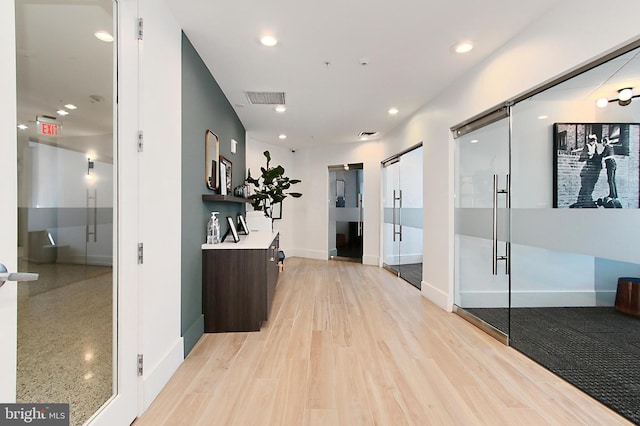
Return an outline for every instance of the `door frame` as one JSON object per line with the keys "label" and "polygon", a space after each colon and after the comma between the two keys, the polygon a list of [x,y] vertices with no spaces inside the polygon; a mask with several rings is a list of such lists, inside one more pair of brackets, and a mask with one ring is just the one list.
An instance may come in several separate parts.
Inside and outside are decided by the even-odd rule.
{"label": "door frame", "polygon": [[[114,323],[114,374],[116,379],[114,396],[86,422],[92,425],[130,424],[136,418],[141,387],[137,372],[137,363],[139,319],[137,247],[139,225],[138,216],[138,163],[136,143],[125,144],[138,131],[138,63],[139,47],[135,33],[138,12],[138,0],[113,0],[117,7],[117,46],[115,50],[114,73],[118,83],[113,85],[120,105],[114,104],[115,129],[113,134],[117,136],[114,154],[116,167],[114,177],[116,199],[115,206],[114,225],[118,231],[114,233],[117,261],[114,266],[114,272],[118,285],[114,287],[114,313],[117,319]],[[0,2],[0,50],[6,61],[0,80],[0,87],[8,96],[0,104],[0,140],[5,142],[0,147],[5,158],[17,158],[17,102],[15,16],[15,1]],[[0,368],[5,386],[0,386],[0,402],[14,403],[16,395],[17,289],[15,282],[8,282],[0,288],[0,325],[4,343],[0,352]],[[4,263],[11,272],[17,269],[17,163],[12,161],[0,168],[0,179],[3,183],[3,208],[0,214],[0,242],[0,262]]]}

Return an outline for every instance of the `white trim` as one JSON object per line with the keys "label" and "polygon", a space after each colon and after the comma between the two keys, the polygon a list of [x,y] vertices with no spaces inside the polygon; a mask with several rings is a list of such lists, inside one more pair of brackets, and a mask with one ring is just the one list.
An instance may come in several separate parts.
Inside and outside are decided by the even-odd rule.
{"label": "white trim", "polygon": [[161,359],[159,363],[152,367],[150,371],[143,374],[143,408],[142,406],[139,415],[146,410],[157,396],[184,360],[184,346],[183,339],[180,337]]}
{"label": "white trim", "polygon": [[286,253],[288,257],[299,257],[311,259],[324,260],[328,260],[328,254],[326,251],[305,249],[289,249]]}
{"label": "white trim", "polygon": [[380,258],[379,256],[371,255],[363,255],[362,262],[365,265],[380,266]]}
{"label": "white trim", "polygon": [[421,283],[421,293],[423,297],[424,297],[442,309],[448,312],[452,312],[453,308],[452,304],[449,301],[449,297],[447,293],[435,287],[423,280]]}

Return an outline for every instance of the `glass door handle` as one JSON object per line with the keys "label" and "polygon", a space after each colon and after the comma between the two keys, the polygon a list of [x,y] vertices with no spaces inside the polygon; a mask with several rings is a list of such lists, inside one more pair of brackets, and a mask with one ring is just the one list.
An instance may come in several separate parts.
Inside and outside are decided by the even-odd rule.
{"label": "glass door handle", "polygon": [[363,200],[362,193],[358,193],[358,220],[357,235],[358,237],[362,236],[363,220]]}
{"label": "glass door handle", "polygon": [[510,274],[510,269],[509,265],[510,261],[509,257],[510,251],[510,246],[509,241],[505,241],[505,255],[498,255],[498,196],[502,194],[506,195],[506,207],[510,208],[510,198],[509,194],[510,188],[510,174],[506,175],[506,189],[498,189],[498,174],[493,174],[493,183],[492,230],[492,269],[493,275],[497,275],[497,267],[498,261],[505,260],[505,273]]}
{"label": "glass door handle", "polygon": [[34,281],[39,278],[39,274],[35,273],[9,273],[4,265],[0,263],[0,287],[7,281]]}
{"label": "glass door handle", "polygon": [[399,196],[396,196],[396,190],[393,190],[393,207],[392,211],[393,231],[393,241],[396,242],[396,235],[400,235],[399,236],[400,241],[402,241],[402,224],[399,225],[399,231],[396,231],[396,226],[398,225],[397,221],[396,206],[396,201],[399,201],[400,206],[399,207],[401,210],[402,206],[402,190],[399,190]]}

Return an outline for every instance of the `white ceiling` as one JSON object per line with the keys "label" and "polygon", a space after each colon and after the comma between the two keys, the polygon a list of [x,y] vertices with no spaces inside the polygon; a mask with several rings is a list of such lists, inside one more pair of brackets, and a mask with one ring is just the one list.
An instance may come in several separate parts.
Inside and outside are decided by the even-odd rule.
{"label": "white ceiling", "polygon": [[[292,0],[257,1],[239,0],[167,0],[177,20],[200,54],[236,111],[250,136],[261,141],[296,148],[311,146],[356,142],[361,131],[381,131],[381,137],[403,122],[431,98],[479,63],[525,27],[550,10],[559,0],[520,2],[509,0],[490,0],[479,2],[472,0],[375,2],[363,0],[308,2]],[[20,136],[47,142],[45,137],[35,135],[35,115],[56,115],[55,111],[69,101],[80,108],[61,120],[64,124],[62,135],[55,140],[56,144],[82,150],[89,136],[99,139],[98,151],[111,152],[113,44],[103,43],[92,37],[95,30],[112,28],[112,0],[18,0],[16,5],[18,82],[18,120],[32,126]],[[640,86],[637,66],[620,69],[632,57],[628,55],[582,77],[577,77],[547,92],[537,95],[537,99],[571,95],[590,96],[613,96],[622,80],[635,87]],[[270,105],[250,105],[244,91],[284,91],[288,112],[278,115]],[[466,39],[474,40],[475,48],[468,54],[458,55],[451,52],[451,45]],[[274,49],[259,45],[258,38],[268,31],[281,40]],[[396,117],[386,113],[391,106],[401,110]],[[103,97],[103,102],[92,101],[91,94]],[[282,132],[289,136],[284,142],[277,138]],[[368,58],[368,66],[360,65],[361,58]],[[595,80],[600,81],[600,89],[593,90]]]}
{"label": "white ceiling", "polygon": [[[551,8],[558,0],[515,1],[511,0],[422,0],[373,1],[369,0],[329,0],[317,1],[283,0],[268,1],[228,0],[168,0],[173,13],[228,98],[250,136],[264,142],[295,147],[357,142],[360,131],[380,131],[382,136],[401,123],[430,99]],[[281,91],[286,93],[287,113],[277,114],[270,105],[250,105],[244,91]],[[475,43],[475,48],[465,55],[453,54],[451,48],[455,43],[469,39]],[[272,33],[281,42],[274,48],[263,47],[257,40],[265,33]],[[387,112],[391,106],[400,109],[398,116],[390,116]],[[368,58],[369,65],[360,65],[360,58]],[[288,136],[284,142],[277,138],[282,132]]]}

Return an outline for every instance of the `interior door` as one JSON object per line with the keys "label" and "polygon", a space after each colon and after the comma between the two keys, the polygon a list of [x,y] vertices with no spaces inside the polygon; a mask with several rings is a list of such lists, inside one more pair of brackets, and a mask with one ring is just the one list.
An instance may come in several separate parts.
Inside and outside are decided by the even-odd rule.
{"label": "interior door", "polygon": [[[16,159],[16,108],[15,99],[16,89],[14,1],[0,2],[0,43],[4,66],[0,68],[0,93],[5,94],[0,102],[0,158],[9,159]],[[16,353],[17,289],[15,282],[6,282],[0,289],[0,333],[3,343],[0,348],[0,402],[15,402]],[[10,271],[16,272],[17,266],[17,161],[4,161],[0,171],[0,182],[2,182],[2,207],[0,211],[0,262]]]}
{"label": "interior door", "polygon": [[455,287],[454,304],[490,325],[504,337],[508,336],[510,296],[509,263],[509,162],[510,137],[507,110],[498,112],[506,116],[458,137],[455,141]]}
{"label": "interior door", "polygon": [[[113,0],[80,3],[70,0],[40,2],[18,1],[2,2],[0,8],[3,58],[9,63],[1,71],[2,93],[10,93],[0,101],[0,157],[7,159],[0,172],[4,201],[0,214],[0,260],[11,273],[20,268],[40,273],[41,280],[33,284],[8,282],[0,288],[0,330],[3,342],[0,352],[0,401],[8,403],[69,403],[71,424],[131,424],[137,412],[136,344],[137,326],[136,270],[131,261],[121,261],[120,244],[133,247],[133,243],[118,236],[118,205],[125,197],[136,206],[135,180],[129,180],[127,189],[118,191],[118,166],[131,157],[126,150],[117,150],[118,134],[116,96],[116,61],[119,45],[124,63],[137,56],[137,44],[132,33],[129,42],[118,43],[118,16],[125,17],[131,29],[136,21],[137,1],[121,0],[122,8]],[[111,33],[116,40],[102,41],[93,36],[97,29]],[[120,73],[120,82],[130,82],[136,80],[128,69]],[[121,208],[122,217],[136,222],[135,211],[126,214]],[[135,174],[135,169],[127,166],[121,176]],[[127,279],[131,285],[120,286]]]}
{"label": "interior door", "polygon": [[402,206],[402,193],[400,187],[400,159],[399,157],[383,163],[383,174],[382,178],[383,186],[383,266],[390,271],[400,276],[399,264],[401,264],[401,257],[400,246],[402,239],[402,226],[400,222],[400,213]]}
{"label": "interior door", "polygon": [[383,266],[417,288],[421,288],[422,277],[423,239],[423,167],[423,154],[422,143],[421,143],[383,162],[383,206],[384,210],[383,233]]}
{"label": "interior door", "polygon": [[329,259],[353,261],[362,263],[363,254],[363,239],[364,217],[363,198],[364,190],[363,163],[355,163],[329,167],[329,185],[331,199],[329,209]]}

